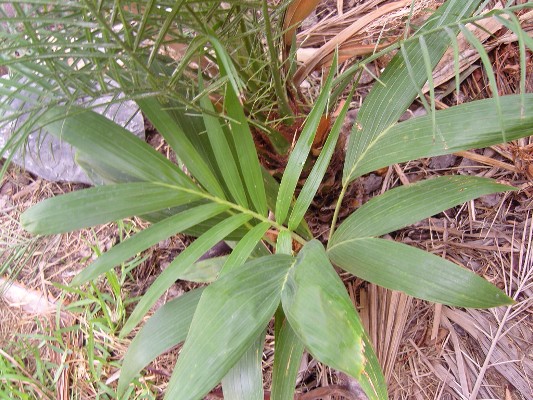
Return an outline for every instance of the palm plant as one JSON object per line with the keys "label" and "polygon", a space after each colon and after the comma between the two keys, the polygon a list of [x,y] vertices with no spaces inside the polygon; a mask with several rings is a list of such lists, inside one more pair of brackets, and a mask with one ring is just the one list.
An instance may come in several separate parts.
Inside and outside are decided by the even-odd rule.
{"label": "palm plant", "polygon": [[[334,266],[363,279],[419,298],[460,307],[493,307],[513,301],[500,290],[468,270],[430,253],[380,237],[476,197],[514,189],[481,177],[445,176],[393,189],[368,201],[338,226],[337,220],[348,185],[362,175],[395,163],[490,145],[528,136],[533,122],[533,95],[498,96],[496,89],[494,98],[460,105],[436,112],[431,72],[460,30],[481,53],[483,49],[464,25],[491,16],[518,33],[520,46],[525,61],[525,47],[533,48],[531,39],[524,35],[512,12],[520,7],[509,6],[488,16],[476,14],[481,2],[449,0],[415,34],[382,51],[399,50],[363,103],[346,149],[341,191],[327,242],[324,244],[312,238],[304,218],[334,153],[351,94],[339,114],[317,159],[310,160],[310,150],[323,114],[330,108],[356,74],[377,53],[336,77],[337,57],[289,155],[286,167],[279,183],[260,165],[250,123],[258,124],[246,91],[257,76],[269,73],[253,65],[256,60],[245,58],[255,74],[246,74],[232,47],[231,29],[240,24],[229,24],[235,14],[243,24],[257,16],[256,3],[232,4],[221,12],[215,2],[148,2],[145,8],[134,2],[126,9],[105,2],[55,3],[43,12],[40,1],[34,10],[44,32],[35,28],[32,15],[19,8],[25,35],[11,40],[27,41],[26,49],[35,51],[19,60],[7,59],[6,63],[29,80],[19,85],[11,83],[9,96],[19,96],[22,89],[36,89],[42,98],[51,98],[43,111],[36,106],[30,120],[77,148],[77,159],[83,167],[104,184],[44,201],[23,213],[22,223],[32,234],[62,233],[136,215],[152,222],[151,226],[112,248],[77,275],[71,285],[83,285],[160,241],[183,231],[198,238],[164,270],[141,298],[120,333],[127,336],[142,320],[162,294],[178,279],[210,283],[160,307],[136,335],[124,360],[117,392],[121,396],[128,394],[128,385],[147,363],[166,350],[184,341],[183,347],[165,395],[172,399],[200,399],[221,381],[226,398],[263,399],[261,357],[266,330],[273,315],[276,344],[271,399],[291,399],[301,357],[305,349],[317,359],[356,378],[370,399],[387,399],[386,384],[368,337]],[[106,118],[72,103],[79,92],[91,92],[93,95],[118,90],[106,78],[111,77],[128,96],[136,100],[145,115],[163,136],[188,173]],[[429,81],[428,115],[397,123],[397,120],[421,92],[425,81]],[[188,44],[182,60],[176,65],[159,56],[163,42],[175,43],[170,27],[176,18],[179,20],[176,42]],[[234,247],[230,255],[208,262],[197,260],[223,239]],[[214,74],[193,73],[189,62],[206,57],[218,67]],[[284,94],[275,89],[260,93],[265,105],[272,92],[281,110]],[[63,26],[44,27],[55,13],[69,16]],[[296,189],[306,162],[313,164],[302,188]],[[213,18],[213,24],[199,28],[200,12]],[[101,88],[94,94],[89,84],[96,75]],[[143,48],[143,39],[152,37],[153,44]],[[57,54],[47,55],[42,49],[59,49]],[[494,77],[488,63],[485,66],[490,77]]]}

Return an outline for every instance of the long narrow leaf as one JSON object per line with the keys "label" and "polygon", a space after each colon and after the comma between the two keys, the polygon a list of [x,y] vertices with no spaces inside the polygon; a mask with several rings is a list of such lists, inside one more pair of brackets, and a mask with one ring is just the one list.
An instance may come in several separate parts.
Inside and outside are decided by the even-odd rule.
{"label": "long narrow leaf", "polygon": [[167,218],[151,226],[128,239],[120,243],[102,255],[80,273],[72,280],[71,285],[80,285],[96,277],[132,257],[136,254],[154,245],[167,238],[183,231],[188,228],[227,210],[227,206],[215,204],[202,205]]}
{"label": "long narrow leaf", "polygon": [[268,210],[265,189],[262,176],[262,172],[252,135],[242,107],[234,91],[231,86],[227,85],[226,90],[225,103],[228,115],[231,118],[230,125],[235,148],[239,157],[240,168],[245,182],[248,194],[256,211],[266,217]]}
{"label": "long narrow leaf", "polygon": [[384,131],[371,142],[358,161],[357,172],[352,176],[359,176],[385,166],[414,159],[453,153],[458,151],[491,146],[503,142],[501,127],[505,129],[507,140],[514,140],[531,135],[531,127],[533,123],[533,94],[504,96],[500,97],[501,117],[494,99],[486,99],[460,105],[444,110],[437,111],[435,115],[436,123],[442,136],[434,138],[432,128],[433,124],[431,116],[424,116],[412,119],[395,125]]}
{"label": "long narrow leaf", "polygon": [[[203,113],[203,117],[207,133],[219,168],[225,183],[236,203],[248,209],[248,202],[244,186],[244,182],[241,181],[241,177],[232,151],[229,144],[226,139],[226,136],[221,124],[221,120],[207,113]],[[214,112],[214,108],[210,101],[207,97],[203,97],[200,102],[201,106],[206,110],[210,112]]]}
{"label": "long narrow leaf", "polygon": [[136,375],[147,365],[158,356],[181,342],[185,340],[190,324],[204,288],[199,288],[185,294],[170,301],[159,308],[137,334],[129,346],[123,361],[118,386],[118,393],[121,397],[127,387]]}
{"label": "long narrow leaf", "polygon": [[380,236],[409,225],[442,211],[486,194],[514,190],[511,186],[498,184],[491,179],[467,176],[442,176],[434,179],[426,180],[407,186],[398,187],[372,199],[358,209],[343,222],[335,232],[328,245],[330,249],[346,240],[375,236]]}
{"label": "long narrow leaf", "polygon": [[279,303],[282,284],[293,261],[292,257],[283,255],[273,255],[250,261],[240,268],[224,276],[205,289],[196,311],[186,340],[168,386],[165,398],[175,400],[202,398],[207,393],[220,381],[250,347],[253,342],[265,328]]}
{"label": "long narrow leaf", "polygon": [[336,53],[326,81],[322,87],[321,92],[306,121],[301,134],[290,156],[284,173],[281,181],[276,202],[275,214],[276,220],[279,224],[283,224],[287,217],[297,183],[302,171],[310,151],[319,123],[328,103],[333,77],[336,71],[337,65],[337,53]]}
{"label": "long narrow leaf", "polygon": [[129,217],[148,213],[185,204],[197,200],[198,196],[185,191],[159,184],[139,182],[134,182],[86,189],[47,199],[25,211],[20,218],[25,229],[36,234],[53,234],[67,232]]}
{"label": "long narrow leaf", "polygon": [[301,222],[314,197],[325,174],[334,151],[336,147],[337,141],[344,122],[345,117],[349,107],[355,86],[354,86],[338,116],[332,128],[316,162],[303,187],[296,201],[290,216],[288,226],[290,230],[296,229]]}
{"label": "long narrow leaf", "polygon": [[270,224],[266,222],[262,222],[253,228],[239,241],[226,261],[220,273],[221,276],[232,271],[245,263],[250,256],[269,228]]}
{"label": "long narrow leaf", "polygon": [[57,106],[43,114],[41,121],[46,130],[58,138],[70,144],[80,151],[90,156],[94,162],[110,166],[114,169],[141,181],[162,182],[172,184],[178,184],[190,188],[195,188],[194,184],[179,168],[138,138],[125,129],[96,112],[74,107]]}
{"label": "long narrow leaf", "polygon": [[344,242],[328,250],[328,255],[334,264],[358,277],[389,289],[402,291],[412,296],[426,300],[459,307],[487,308],[513,303],[502,291],[474,273],[440,257],[404,244],[383,239],[371,238],[363,238]]}
{"label": "long narrow leaf", "polygon": [[178,279],[184,274],[192,263],[193,263],[218,242],[222,240],[230,233],[248,221],[250,217],[243,214],[237,214],[221,222],[215,226],[198,238],[188,247],[161,273],[143,296],[137,305],[119,335],[123,336],[130,332],[140,321],[161,295]]}
{"label": "long narrow leaf", "polygon": [[221,198],[225,198],[224,192],[218,180],[210,168],[183,131],[180,125],[176,123],[170,112],[162,107],[164,106],[154,97],[137,100],[137,103],[143,112],[162,135],[183,162],[194,177],[212,194]]}
{"label": "long narrow leaf", "polygon": [[262,359],[266,330],[264,330],[236,364],[230,370],[222,380],[222,386],[225,400],[264,400],[263,380],[262,369]]}
{"label": "long narrow leaf", "polygon": [[287,320],[276,336],[272,381],[271,400],[283,400],[293,398],[297,378],[304,350],[304,345],[292,328]]}
{"label": "long narrow leaf", "polygon": [[[358,176],[362,175],[359,170],[358,162],[374,139],[398,120],[415,98],[427,79],[424,57],[418,40],[414,41],[407,41],[405,45],[405,53],[410,61],[412,72],[411,77],[401,52],[392,59],[380,78],[382,85],[375,85],[364,101],[358,114],[357,120],[350,136],[343,174],[343,180],[345,184]],[[449,0],[439,8],[417,33],[418,34],[459,21],[473,14],[481,0]],[[425,40],[433,69],[449,46],[450,38],[438,32],[434,32],[426,35]]]}

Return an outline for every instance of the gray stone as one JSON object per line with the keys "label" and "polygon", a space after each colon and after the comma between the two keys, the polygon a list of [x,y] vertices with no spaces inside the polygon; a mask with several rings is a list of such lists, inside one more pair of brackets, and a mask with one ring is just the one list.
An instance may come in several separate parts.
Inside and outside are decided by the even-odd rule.
{"label": "gray stone", "polygon": [[458,157],[452,154],[448,154],[446,155],[438,156],[431,158],[431,159],[429,163],[429,167],[434,170],[438,170],[448,168],[452,166],[456,163],[457,158]]}
{"label": "gray stone", "polygon": [[[32,173],[47,180],[89,184],[93,183],[82,169],[76,163],[74,158],[75,150],[68,144],[63,142],[49,134],[44,130],[32,132],[29,136],[25,148],[19,150],[13,155],[12,162]],[[113,100],[113,96],[104,96],[92,102],[88,106],[102,105],[92,109],[125,128],[144,141],[145,135],[143,117],[134,101],[129,100],[111,104],[107,104]],[[24,116],[15,120],[0,125],[0,148],[4,147],[12,135],[28,117]],[[14,99],[11,103],[10,108],[0,119],[4,119],[8,113],[26,109],[33,106],[18,99]],[[36,96],[28,92],[21,93],[21,94],[35,100]],[[80,99],[79,104],[86,103],[88,99]],[[2,97],[0,101],[5,102],[6,98]]]}

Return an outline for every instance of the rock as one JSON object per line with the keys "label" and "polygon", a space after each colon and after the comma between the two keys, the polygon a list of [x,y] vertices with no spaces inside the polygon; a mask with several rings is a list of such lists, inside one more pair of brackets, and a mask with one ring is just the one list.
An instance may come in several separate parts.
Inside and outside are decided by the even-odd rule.
{"label": "rock", "polygon": [[373,174],[367,175],[369,176],[364,177],[363,182],[364,193],[369,194],[381,188],[382,183],[384,179],[380,176],[372,173]]}
{"label": "rock", "polygon": [[491,194],[485,195],[479,198],[479,199],[483,205],[489,208],[493,208],[496,206],[500,203],[502,198],[502,194],[498,193],[495,193]]}
{"label": "rock", "polygon": [[434,170],[438,170],[448,168],[454,165],[458,157],[452,154],[448,154],[446,155],[438,156],[431,158],[430,162],[429,163],[429,167]]}
{"label": "rock", "polygon": [[[93,183],[82,169],[76,163],[74,159],[75,150],[69,145],[42,130],[33,132],[29,135],[27,143],[24,149],[19,149],[12,158],[12,162],[32,173],[47,180],[89,184]],[[144,127],[144,120],[135,102],[130,100],[118,103],[107,104],[113,100],[113,96],[104,96],[89,103],[88,106],[102,104],[92,109],[101,114],[125,128],[143,140],[145,136]],[[27,119],[27,114],[16,120],[0,125],[0,148],[4,147],[12,135]],[[33,106],[15,98],[10,105],[10,111],[5,111],[0,119],[4,119],[10,112],[27,109]],[[20,94],[35,101],[37,97],[29,91],[25,91]],[[79,99],[78,104],[85,104],[88,99]],[[7,97],[3,96],[0,101],[5,102]]]}

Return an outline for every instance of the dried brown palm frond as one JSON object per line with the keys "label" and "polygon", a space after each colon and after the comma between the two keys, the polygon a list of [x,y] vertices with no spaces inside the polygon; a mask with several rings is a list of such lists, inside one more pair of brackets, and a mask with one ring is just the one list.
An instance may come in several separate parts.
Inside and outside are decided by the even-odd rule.
{"label": "dried brown palm frond", "polygon": [[297,35],[297,40],[299,47],[297,54],[298,59],[303,63],[295,75],[294,79],[297,85],[313,70],[329,64],[336,47],[339,51],[339,60],[343,61],[358,56],[370,54],[390,44],[407,33],[406,29],[412,23],[414,27],[429,15],[428,10],[436,8],[441,2],[436,0],[427,0],[414,2],[407,0],[392,2],[384,0],[375,0],[359,3],[350,10],[341,14],[331,13],[323,17],[320,22],[304,30]]}

